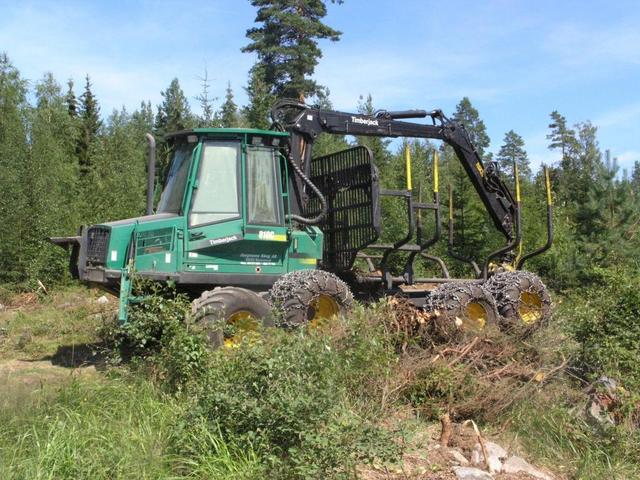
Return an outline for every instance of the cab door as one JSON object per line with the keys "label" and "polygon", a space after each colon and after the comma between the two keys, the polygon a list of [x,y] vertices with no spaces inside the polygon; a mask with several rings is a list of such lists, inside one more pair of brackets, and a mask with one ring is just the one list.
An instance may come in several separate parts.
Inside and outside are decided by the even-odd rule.
{"label": "cab door", "polygon": [[236,273],[238,260],[235,254],[238,244],[242,243],[244,236],[244,227],[242,201],[241,163],[242,155],[241,140],[204,141],[196,153],[196,160],[193,171],[190,176],[191,187],[190,194],[187,198],[187,232],[185,246],[184,270],[196,273]]}
{"label": "cab door", "polygon": [[253,268],[256,273],[283,273],[286,263],[286,255],[290,239],[289,232],[284,216],[284,209],[282,179],[279,160],[275,149],[270,147],[247,145],[246,149],[244,175],[245,181],[245,224],[244,231],[245,235],[242,247],[241,258],[241,264]]}

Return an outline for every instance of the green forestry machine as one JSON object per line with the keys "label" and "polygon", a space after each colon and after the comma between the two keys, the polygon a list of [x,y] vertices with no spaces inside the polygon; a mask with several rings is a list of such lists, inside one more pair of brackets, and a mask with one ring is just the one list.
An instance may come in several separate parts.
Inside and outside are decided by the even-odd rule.
{"label": "green forestry machine", "polygon": [[[77,236],[51,238],[52,242],[71,250],[71,275],[120,297],[119,319],[126,323],[128,305],[141,299],[132,295],[133,276],[160,282],[170,282],[193,299],[194,318],[206,329],[213,347],[234,342],[237,336],[275,320],[287,328],[312,323],[346,312],[355,297],[370,298],[400,294],[417,307],[433,312],[461,329],[483,329],[486,325],[535,327],[546,319],[551,299],[538,276],[520,270],[524,262],[550,248],[552,241],[552,210],[549,177],[545,170],[547,197],[547,244],[529,253],[522,254],[520,219],[520,191],[515,167],[515,198],[500,177],[495,164],[482,161],[463,125],[447,118],[440,110],[378,111],[373,116],[316,109],[293,100],[281,100],[272,107],[272,129],[197,128],[168,135],[172,158],[160,198],[154,212],[155,140],[148,134],[150,149],[146,216],[82,227]],[[468,263],[475,271],[475,279],[451,279],[444,260],[427,252],[442,237],[437,153],[433,160],[433,202],[425,203],[413,195],[410,156],[406,150],[406,190],[381,189],[370,149],[358,146],[313,159],[312,147],[319,134],[436,139],[450,144],[499,232],[504,236],[504,245],[490,254],[479,264],[453,250],[454,216],[449,192],[448,253],[452,258]],[[380,197],[394,197],[406,207],[406,234],[394,243],[377,243],[382,231]],[[415,262],[432,262],[442,274],[431,279],[414,276]],[[425,237],[419,218],[426,211],[434,215],[435,226],[431,235]],[[414,118],[428,118],[428,123],[403,121]],[[401,261],[389,262],[400,253]]]}

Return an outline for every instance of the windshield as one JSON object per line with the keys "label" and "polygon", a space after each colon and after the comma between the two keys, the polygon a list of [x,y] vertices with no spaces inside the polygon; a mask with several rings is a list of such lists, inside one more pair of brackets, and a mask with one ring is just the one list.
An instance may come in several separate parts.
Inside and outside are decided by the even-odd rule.
{"label": "windshield", "polygon": [[192,151],[195,145],[181,144],[176,146],[171,166],[159,203],[157,213],[171,213],[180,214],[182,203],[189,167]]}

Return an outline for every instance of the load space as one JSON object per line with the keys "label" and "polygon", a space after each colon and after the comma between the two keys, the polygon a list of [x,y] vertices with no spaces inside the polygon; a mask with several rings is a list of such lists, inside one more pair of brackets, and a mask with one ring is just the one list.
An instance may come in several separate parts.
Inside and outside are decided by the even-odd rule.
{"label": "load space", "polygon": [[[260,334],[262,327],[276,325],[291,329],[305,325],[322,326],[328,319],[347,313],[357,298],[362,301],[397,295],[405,297],[417,308],[429,311],[442,334],[455,335],[479,332],[487,328],[500,328],[518,335],[527,335],[547,320],[551,300],[539,277],[520,270],[526,260],[551,248],[553,233],[549,176],[545,171],[547,195],[547,242],[529,253],[522,252],[518,171],[514,170],[514,195],[492,163],[485,163],[472,144],[463,125],[448,119],[440,110],[380,111],[371,116],[316,109],[295,101],[281,100],[272,108],[273,130],[237,129],[197,129],[171,134],[166,139],[169,154],[159,201],[153,206],[153,191],[148,194],[147,216],[83,227],[77,236],[52,239],[55,243],[72,249],[71,272],[83,281],[104,288],[120,298],[120,320],[126,323],[128,304],[141,300],[131,287],[139,279],[170,283],[193,298],[193,319],[207,334],[212,346],[231,346]],[[447,259],[436,256],[431,248],[443,239],[443,215],[440,195],[438,154],[430,158],[433,182],[428,201],[412,186],[412,159],[407,148],[405,162],[406,189],[390,189],[381,187],[372,151],[360,145],[323,156],[312,157],[314,141],[322,134],[441,140],[452,148],[504,243],[484,259],[468,259],[457,252],[451,189],[448,198]],[[405,231],[389,243],[381,243],[381,208],[386,197],[402,204]],[[476,274],[472,279],[451,279],[448,260],[467,262]],[[421,278],[416,273],[419,262],[434,264],[441,275]],[[155,172],[154,148],[150,148],[149,172]],[[433,217],[432,230],[424,228],[423,217]],[[428,124],[406,121],[413,118],[428,119]]]}

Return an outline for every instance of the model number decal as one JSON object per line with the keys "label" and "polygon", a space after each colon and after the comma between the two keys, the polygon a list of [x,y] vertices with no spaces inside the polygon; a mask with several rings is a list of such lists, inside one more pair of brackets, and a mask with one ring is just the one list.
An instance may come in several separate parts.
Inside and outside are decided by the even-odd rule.
{"label": "model number decal", "polygon": [[287,234],[277,234],[276,232],[268,230],[259,230],[258,233],[258,240],[276,241],[283,242],[287,241]]}
{"label": "model number decal", "polygon": [[273,231],[268,231],[260,230],[258,234],[259,239],[264,240],[273,240],[275,236],[275,232]]}

